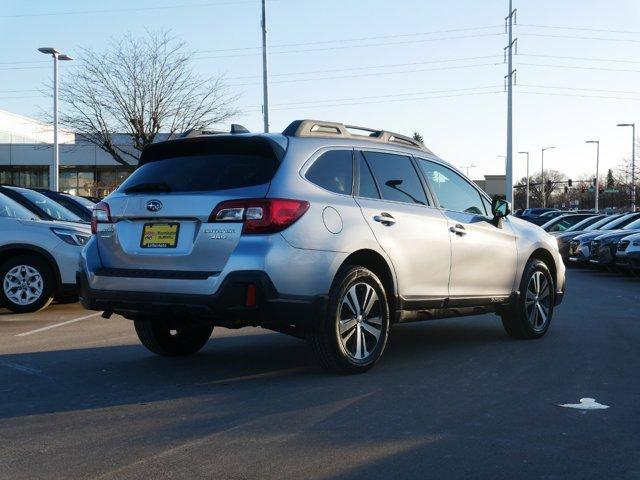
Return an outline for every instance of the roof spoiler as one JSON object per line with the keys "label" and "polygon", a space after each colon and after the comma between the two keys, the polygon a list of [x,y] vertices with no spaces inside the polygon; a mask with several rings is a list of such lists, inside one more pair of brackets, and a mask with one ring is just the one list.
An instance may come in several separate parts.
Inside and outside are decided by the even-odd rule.
{"label": "roof spoiler", "polygon": [[403,135],[387,131],[349,125],[335,122],[311,120],[307,119],[305,120],[295,120],[282,132],[284,136],[297,137],[313,137],[338,138],[364,140],[380,143],[394,144],[417,149],[430,154],[434,154],[427,147],[420,142],[410,137]]}

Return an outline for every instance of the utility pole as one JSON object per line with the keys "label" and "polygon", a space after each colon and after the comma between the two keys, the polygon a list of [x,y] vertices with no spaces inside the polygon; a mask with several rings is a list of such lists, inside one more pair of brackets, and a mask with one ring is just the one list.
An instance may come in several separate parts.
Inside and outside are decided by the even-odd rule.
{"label": "utility pole", "polygon": [[630,124],[619,124],[616,126],[623,127],[632,127],[632,154],[631,177],[631,211],[636,213],[636,193],[635,170],[635,122]]}
{"label": "utility pole", "polygon": [[526,209],[530,209],[530,184],[529,163],[529,152],[527,151],[522,151],[517,153],[522,154],[526,154],[527,161],[526,166]]}
{"label": "utility pole", "polygon": [[269,101],[268,78],[267,41],[267,27],[266,4],[266,0],[262,0],[262,20],[261,24],[262,28],[262,49],[263,71],[263,110],[264,132],[269,133]]}
{"label": "utility pole", "polygon": [[508,33],[508,45],[505,49],[507,58],[508,71],[505,77],[507,85],[507,138],[506,161],[505,192],[507,201],[513,204],[513,122],[513,84],[514,76],[516,72],[513,68],[512,58],[513,48],[517,43],[517,39],[513,40],[513,25],[517,10],[514,10],[512,6],[512,0],[509,0],[509,13],[505,20],[505,27]]}
{"label": "utility pole", "polygon": [[544,153],[546,150],[556,148],[552,146],[548,147],[542,147],[541,152],[541,158],[542,168],[541,175],[542,207],[545,208],[546,206],[545,188],[544,175]]}
{"label": "utility pole", "polygon": [[599,211],[599,139],[594,141],[587,141],[584,143],[596,144],[597,146],[596,164],[595,191],[595,198],[594,202],[595,212],[598,213]]}

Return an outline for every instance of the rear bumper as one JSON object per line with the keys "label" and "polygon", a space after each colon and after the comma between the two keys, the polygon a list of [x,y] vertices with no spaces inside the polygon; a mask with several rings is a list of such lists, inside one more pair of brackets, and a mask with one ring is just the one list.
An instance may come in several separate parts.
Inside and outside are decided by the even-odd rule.
{"label": "rear bumper", "polygon": [[[239,271],[228,274],[216,292],[210,295],[176,294],[106,290],[97,290],[90,287],[85,272],[81,271],[76,273],[80,292],[80,301],[86,309],[118,314],[130,319],[149,317],[197,318],[211,320],[214,324],[232,328],[238,328],[246,326],[260,326],[274,330],[293,334],[314,328],[326,310],[327,296],[323,295],[312,297],[288,297],[279,295],[267,273],[259,271]],[[250,285],[255,286],[255,303],[247,307],[247,291]]]}

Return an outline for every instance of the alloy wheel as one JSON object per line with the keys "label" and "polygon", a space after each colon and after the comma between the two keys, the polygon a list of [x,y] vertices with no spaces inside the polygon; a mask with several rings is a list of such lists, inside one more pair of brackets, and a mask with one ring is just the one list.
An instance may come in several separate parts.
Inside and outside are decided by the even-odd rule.
{"label": "alloy wheel", "polygon": [[342,346],[349,356],[358,361],[364,361],[369,357],[378,345],[382,332],[383,325],[382,310],[378,296],[374,288],[367,283],[361,282],[351,286],[343,297],[338,315],[338,334]]}
{"label": "alloy wheel", "polygon": [[3,282],[3,288],[5,296],[12,302],[17,305],[23,306],[30,305],[37,301],[42,296],[44,289],[44,283],[42,275],[33,267],[29,265],[17,265],[9,270],[5,275]]}
{"label": "alloy wheel", "polygon": [[540,271],[535,271],[529,280],[526,291],[525,304],[526,313],[529,324],[534,331],[539,332],[545,328],[549,320],[550,302],[550,285],[545,275]]}

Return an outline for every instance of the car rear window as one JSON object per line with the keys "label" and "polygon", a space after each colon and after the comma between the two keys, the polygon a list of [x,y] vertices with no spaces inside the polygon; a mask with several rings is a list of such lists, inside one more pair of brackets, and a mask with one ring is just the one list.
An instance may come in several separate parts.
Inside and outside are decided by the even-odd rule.
{"label": "car rear window", "polygon": [[213,191],[246,187],[268,183],[272,178],[277,166],[270,159],[249,155],[199,155],[197,156],[173,157],[144,164],[131,175],[120,187],[120,191],[131,191],[132,187],[147,185],[164,185],[165,191],[178,192]]}
{"label": "car rear window", "polygon": [[240,188],[264,184],[271,181],[279,165],[278,157],[272,147],[261,139],[223,139],[170,142],[153,145],[143,152],[138,168],[122,183],[118,190],[126,192],[141,191],[191,192],[198,191],[213,191]]}

